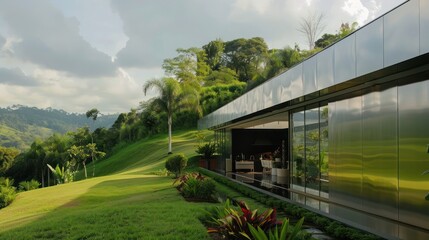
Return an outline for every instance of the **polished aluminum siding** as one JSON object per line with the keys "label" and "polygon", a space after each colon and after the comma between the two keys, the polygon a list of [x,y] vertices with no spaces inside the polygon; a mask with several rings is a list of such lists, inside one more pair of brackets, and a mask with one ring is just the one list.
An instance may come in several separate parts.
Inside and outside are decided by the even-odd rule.
{"label": "polished aluminum siding", "polygon": [[[413,83],[407,85],[390,87],[380,86],[361,96],[329,103],[329,160],[330,198],[331,202],[329,212],[333,215],[352,225],[367,229],[392,239],[398,237],[402,239],[429,239],[429,201],[424,200],[429,190],[429,175],[421,175],[425,170],[429,169],[429,156],[428,152],[429,136],[429,81]],[[428,230],[422,231],[409,226],[410,224]],[[400,224],[394,222],[399,220]]]}
{"label": "polished aluminum siding", "polygon": [[429,201],[425,201],[424,198],[429,191],[429,175],[422,175],[423,171],[429,169],[429,156],[427,147],[429,143],[429,81],[417,83],[400,87],[398,96],[399,122],[399,220],[429,229]]}
{"label": "polished aluminum siding", "polygon": [[363,167],[362,171],[363,175],[363,210],[393,219],[398,219],[398,161],[397,102],[397,86],[383,91],[376,91],[363,96],[362,129],[362,143]]}
{"label": "polished aluminum siding", "polygon": [[356,49],[359,49],[356,52],[357,75],[360,76],[375,71],[375,70],[383,68],[383,19],[378,19],[369,25],[362,29],[356,33]]}
{"label": "polished aluminum siding", "polygon": [[419,31],[419,0],[412,0],[391,12],[384,17],[384,61],[386,67],[403,61],[413,57],[419,55]]}
{"label": "polished aluminum siding", "polygon": [[420,50],[420,54],[423,54],[429,52],[429,1],[425,0],[420,0]]}
{"label": "polished aluminum siding", "polygon": [[[335,136],[334,143],[329,142],[329,148],[335,144],[335,158],[333,161],[335,170],[335,184],[331,185],[330,199],[334,202],[338,203],[358,209],[362,209],[362,147],[361,102],[361,97],[357,97],[336,102],[334,113],[336,118],[329,120],[329,125],[335,127],[331,129],[330,135]],[[332,165],[329,169],[333,170]]]}
{"label": "polished aluminum siding", "polygon": [[[429,51],[429,17],[428,2],[424,0],[410,0],[394,10],[365,26],[349,36],[312,57],[265,83],[266,87],[260,86],[246,93],[245,97],[239,98],[201,119],[198,123],[200,129],[214,127],[276,105],[301,97],[306,94],[325,89],[339,83],[345,82],[354,78],[412,58]],[[264,101],[268,96],[272,96],[272,100]]]}

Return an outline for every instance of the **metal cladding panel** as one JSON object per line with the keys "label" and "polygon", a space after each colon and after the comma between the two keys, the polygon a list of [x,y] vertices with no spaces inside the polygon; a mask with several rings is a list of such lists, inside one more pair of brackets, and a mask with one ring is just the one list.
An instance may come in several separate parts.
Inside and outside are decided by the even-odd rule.
{"label": "metal cladding panel", "polygon": [[429,1],[425,0],[420,0],[420,54],[423,54],[429,52]]}
{"label": "metal cladding panel", "polygon": [[383,91],[372,92],[363,96],[362,121],[362,143],[363,165],[363,204],[364,210],[375,214],[393,219],[398,219],[398,178],[397,115],[397,86]]}
{"label": "metal cladding panel", "polygon": [[292,96],[291,91],[291,78],[289,72],[285,72],[285,73],[280,76],[282,76],[281,83],[281,101],[284,102],[291,100]]}
{"label": "metal cladding panel", "polygon": [[[336,102],[335,112],[335,116],[329,124],[336,127],[330,128],[333,132],[328,134],[334,134],[335,136],[334,147],[336,150],[334,162],[335,172],[335,181],[329,186],[332,190],[330,193],[330,198],[333,202],[342,204],[359,209],[362,209],[362,140],[361,111],[362,104],[361,101],[361,97],[357,97],[349,99]],[[331,141],[328,146],[331,148]]]}
{"label": "metal cladding panel", "polygon": [[273,106],[273,86],[272,81],[269,81],[264,84],[262,90],[263,88],[263,94],[264,98],[263,102],[264,104],[264,108],[267,108]]}
{"label": "metal cladding panel", "polygon": [[420,32],[419,25],[419,0],[410,0],[400,7],[395,9],[384,16],[384,61],[385,67],[395,64],[416,56],[419,55],[419,44],[420,40],[419,33]]}
{"label": "metal cladding panel", "polygon": [[356,32],[356,60],[357,76],[361,76],[379,69],[383,68],[383,18],[380,18],[363,28]]}
{"label": "metal cladding panel", "polygon": [[259,85],[261,86],[256,87],[254,93],[256,95],[254,95],[256,102],[256,111],[254,112],[264,109],[264,105],[263,98],[264,98],[263,85]]}
{"label": "metal cladding panel", "polygon": [[429,169],[429,156],[428,152],[429,136],[429,129],[428,125],[429,119],[429,80],[423,82],[415,83],[399,87],[398,97],[399,123],[399,220],[404,222],[413,224],[424,228],[429,229],[429,201],[425,200],[425,196],[429,193],[429,175],[422,175],[424,171]]}
{"label": "metal cladding panel", "polygon": [[282,93],[281,80],[283,75],[281,75],[271,80],[272,96],[272,105],[276,105],[282,103],[281,98]]}
{"label": "metal cladding panel", "polygon": [[302,70],[303,68],[302,69],[303,64],[301,63],[293,68],[289,71],[291,82],[291,97],[292,99],[300,97],[304,95],[303,92]]}
{"label": "metal cladding panel", "polygon": [[317,85],[318,87],[317,80],[317,76],[316,78],[317,72],[317,58],[318,57],[314,56],[313,57],[307,60],[303,63],[303,76],[304,94],[308,94],[317,91]]}
{"label": "metal cladding panel", "polygon": [[352,34],[336,44],[335,43],[334,54],[334,83],[336,84],[352,79],[356,77],[356,53],[355,38],[356,34]]}
{"label": "metal cladding panel", "polygon": [[334,47],[332,46],[317,54],[317,80],[318,86],[317,90],[320,90],[328,87],[334,85]]}

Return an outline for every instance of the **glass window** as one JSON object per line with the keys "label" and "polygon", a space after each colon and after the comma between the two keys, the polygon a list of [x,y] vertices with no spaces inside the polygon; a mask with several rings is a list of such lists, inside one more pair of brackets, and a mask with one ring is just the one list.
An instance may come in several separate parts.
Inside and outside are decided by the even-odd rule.
{"label": "glass window", "polygon": [[320,139],[319,132],[319,108],[314,108],[305,111],[305,172],[306,192],[315,195],[319,195],[320,181],[320,171],[319,144]]}
{"label": "glass window", "polygon": [[321,196],[327,198],[329,197],[329,172],[328,141],[328,121],[329,115],[328,106],[326,105],[320,107],[320,184]]}
{"label": "glass window", "polygon": [[304,191],[305,182],[304,148],[305,141],[304,130],[304,111],[299,111],[301,112],[296,112],[292,114],[292,165],[291,169],[292,173],[292,188]]}

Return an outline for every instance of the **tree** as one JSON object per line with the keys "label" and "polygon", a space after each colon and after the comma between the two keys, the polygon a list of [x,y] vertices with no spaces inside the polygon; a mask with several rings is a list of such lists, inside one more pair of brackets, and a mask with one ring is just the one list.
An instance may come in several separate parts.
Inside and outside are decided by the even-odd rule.
{"label": "tree", "polygon": [[183,100],[182,88],[176,80],[172,78],[165,78],[161,79],[154,79],[149,81],[144,84],[143,89],[145,96],[149,90],[153,88],[159,93],[159,96],[151,99],[150,104],[156,107],[167,114],[168,132],[168,153],[171,154],[172,152],[172,130],[173,116],[174,112],[178,110]]}
{"label": "tree", "polygon": [[305,36],[310,50],[314,49],[315,43],[316,40],[323,30],[324,28],[323,21],[325,16],[321,13],[317,14],[318,13],[312,13],[314,14],[309,14],[306,18],[302,18],[300,24],[299,28],[297,30],[303,34]]}
{"label": "tree", "polygon": [[258,74],[262,72],[265,65],[266,58],[268,55],[268,47],[263,38],[255,37],[256,38],[246,39],[242,38],[233,40],[225,43],[224,54],[222,60],[224,65],[236,71],[237,74],[240,81],[247,82],[254,79]]}
{"label": "tree", "polygon": [[165,59],[162,66],[167,75],[174,77],[181,83],[185,83],[194,87],[194,88],[198,88],[202,85],[202,81],[209,73],[210,69],[206,62],[207,57],[205,51],[199,48],[191,48],[187,49],[177,49],[178,55],[177,57],[169,59]]}
{"label": "tree", "polygon": [[9,148],[1,147],[0,145],[0,176],[4,175],[5,173],[12,165],[16,156],[18,156],[19,152],[17,149],[13,148]]}
{"label": "tree", "polygon": [[75,162],[78,165],[77,170],[79,167],[79,165],[81,162],[84,168],[84,174],[86,179],[87,177],[86,161],[88,156],[86,152],[85,151],[84,146],[80,146],[72,145],[67,151],[67,152],[69,155],[70,160]]}
{"label": "tree", "polygon": [[215,40],[210,42],[202,47],[206,53],[207,59],[206,61],[208,65],[213,71],[218,70],[220,69],[221,65],[221,61],[225,46],[225,44],[221,39],[217,39]]}
{"label": "tree", "polygon": [[342,23],[337,33],[338,34],[326,34],[328,33],[323,34],[321,38],[320,38],[315,42],[315,46],[320,48],[324,48],[345,37],[356,30],[358,27],[358,23],[356,22],[351,23],[353,24],[346,23]]}
{"label": "tree", "polygon": [[[93,120],[93,126],[94,128],[94,124],[100,112],[95,108],[92,109],[86,112],[86,117],[88,118],[92,118]],[[92,153],[91,157],[93,166],[93,173],[92,175],[94,178],[95,174],[95,168],[94,157]],[[91,133],[91,144],[94,144],[93,133]]]}

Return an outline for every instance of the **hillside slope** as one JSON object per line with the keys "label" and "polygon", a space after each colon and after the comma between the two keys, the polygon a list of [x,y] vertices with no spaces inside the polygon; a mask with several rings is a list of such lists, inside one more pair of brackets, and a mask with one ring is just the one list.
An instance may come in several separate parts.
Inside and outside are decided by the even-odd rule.
{"label": "hillside slope", "polygon": [[[164,162],[167,157],[167,135],[158,136],[129,145],[118,151],[109,158],[98,163],[96,173],[103,176],[61,185],[20,193],[15,201],[9,206],[0,210],[0,239],[143,239],[208,239],[205,227],[198,221],[197,217],[208,203],[187,203],[172,186],[172,178],[152,175],[153,171],[164,168]],[[174,135],[173,152],[183,152],[190,156],[195,155],[194,151],[196,142],[195,137],[196,131],[183,131]],[[174,214],[169,213],[174,209]]]}
{"label": "hillside slope", "polygon": [[21,149],[25,149],[33,142],[35,138],[45,138],[50,136],[54,133],[65,133],[68,131],[72,131],[80,127],[87,126],[92,128],[103,127],[110,127],[117,118],[118,114],[101,116],[94,122],[83,114],[68,113],[62,110],[58,110],[49,108],[45,109],[44,109],[18,105],[6,108],[0,108],[0,146],[9,147],[15,147]]}

